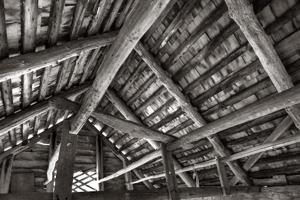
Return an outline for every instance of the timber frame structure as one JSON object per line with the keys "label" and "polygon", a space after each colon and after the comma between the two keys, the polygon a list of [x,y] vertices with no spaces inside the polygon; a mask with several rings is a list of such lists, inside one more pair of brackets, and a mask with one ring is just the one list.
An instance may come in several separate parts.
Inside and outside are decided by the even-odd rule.
{"label": "timber frame structure", "polygon": [[282,199],[289,200],[300,198],[300,102],[300,0],[0,0],[0,200],[29,200],[33,199],[78,200],[109,199],[113,200],[156,199],[221,199]]}

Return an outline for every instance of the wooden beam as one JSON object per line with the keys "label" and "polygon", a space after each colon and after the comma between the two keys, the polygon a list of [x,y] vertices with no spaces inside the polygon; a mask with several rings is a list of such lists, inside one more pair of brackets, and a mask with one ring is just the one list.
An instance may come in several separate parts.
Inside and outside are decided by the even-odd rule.
{"label": "wooden beam", "polygon": [[[248,149],[231,155],[226,157],[219,158],[220,163],[221,162],[227,162],[236,160],[250,156],[270,150],[283,147],[286,146],[295,144],[300,142],[300,136],[292,136],[294,137],[290,137],[272,142],[265,143]],[[216,160],[214,159],[212,160],[211,160],[192,165],[193,166],[188,166],[183,168],[179,170],[174,170],[177,175],[178,173],[192,171],[196,169],[199,169],[207,167],[214,165],[216,165]],[[134,182],[131,184],[135,184],[146,180],[148,180],[165,177],[164,176],[166,175],[163,173],[159,173],[161,174],[152,175]]]}
{"label": "wooden beam", "polygon": [[206,137],[211,136],[219,132],[238,125],[258,118],[280,110],[300,103],[300,86],[295,86],[293,88],[257,101],[254,103],[244,107],[221,118],[212,122],[185,135],[180,138],[176,141],[172,143],[167,147],[170,149],[176,149],[182,147],[187,144],[200,140]]}
{"label": "wooden beam", "polygon": [[139,2],[130,16],[121,29],[116,39],[105,56],[98,71],[92,87],[89,92],[85,97],[82,105],[78,112],[74,117],[71,124],[71,130],[72,134],[78,134],[78,133],[88,118],[95,109],[118,71],[133,49],[136,44],[144,34],[150,27],[155,21],[162,12],[170,0],[151,0],[144,2]]}
{"label": "wooden beam", "polygon": [[163,163],[166,177],[166,181],[168,190],[169,198],[171,200],[178,200],[180,199],[179,194],[177,187],[177,181],[174,166],[173,162],[172,153],[171,152],[167,150],[165,145],[162,145],[161,149],[162,153]]}
{"label": "wooden beam", "polygon": [[[175,84],[171,77],[167,72],[163,70],[159,61],[153,57],[149,51],[141,44],[143,43],[138,43],[135,48],[136,51],[147,64],[171,95],[173,96],[187,116],[193,120],[198,127],[205,126],[207,123],[199,113],[196,108],[193,107],[189,99],[180,91],[179,86]],[[222,157],[230,155],[230,151],[224,146],[219,138],[217,136],[213,137],[208,137],[208,139],[213,146],[216,152]],[[232,170],[235,175],[243,182],[251,186],[251,182],[248,178],[246,174],[240,166],[236,163],[227,163]]]}
{"label": "wooden beam", "polygon": [[[125,103],[113,90],[109,89],[108,88],[107,93],[106,93],[110,101],[122,114],[127,120],[130,120],[137,123],[143,124],[142,122],[133,112]],[[188,187],[194,187],[195,185],[194,181],[192,179],[188,174],[184,173],[180,173],[179,176]],[[159,146],[156,141],[147,140],[147,141],[154,149],[158,149],[160,147]],[[175,169],[181,169],[182,167],[178,161],[174,158],[173,159]]]}
{"label": "wooden beam", "polygon": [[134,162],[128,165],[127,166],[127,167],[120,170],[112,174],[97,181],[98,183],[102,183],[107,181],[125,174],[125,173],[129,172],[134,169],[135,169],[161,156],[161,151],[159,150],[157,150],[153,152],[146,155],[137,161]]}
{"label": "wooden beam", "polygon": [[[148,200],[163,200],[168,199],[168,192],[164,189],[162,190],[155,190],[133,191],[129,191],[123,192],[125,191],[103,192],[96,192],[74,193],[73,196],[73,200],[118,200],[122,199],[135,200],[141,200],[139,199]],[[200,199],[206,197],[210,197],[222,195],[221,187],[211,186],[196,188],[179,188],[179,192],[182,199]],[[6,194],[0,195],[0,199],[11,200],[30,200],[35,199],[52,200],[52,193],[40,193],[34,192],[36,193],[18,194],[19,193],[11,194]],[[255,195],[259,195],[260,191],[261,191],[260,187],[235,187],[231,189],[233,195],[237,195],[236,198],[239,199],[239,197],[246,195],[248,196],[252,194]],[[286,186],[288,191],[288,187],[291,187],[291,190],[295,191],[299,190],[299,186]],[[277,189],[271,187],[269,191],[274,191]],[[280,188],[280,191],[286,191],[286,190]],[[263,193],[260,195],[264,196],[267,194]]]}
{"label": "wooden beam", "polygon": [[226,170],[225,166],[223,162],[222,161],[221,163],[219,158],[216,158],[216,164],[219,178],[223,193],[224,197],[225,196],[229,194],[229,184],[226,172]]}
{"label": "wooden beam", "polygon": [[[280,123],[274,130],[270,136],[262,143],[265,144],[269,142],[273,142],[275,141],[287,131],[293,123],[292,119],[288,116],[284,118]],[[243,167],[246,171],[250,170],[254,165],[261,157],[264,153],[263,152],[258,154],[250,156],[244,164]],[[230,180],[230,181],[232,184],[233,185],[237,184],[237,180],[235,177]]]}
{"label": "wooden beam", "polygon": [[9,192],[10,185],[11,179],[12,168],[14,159],[14,154],[13,156],[6,158],[2,163],[2,167],[0,162],[1,169],[0,174],[0,194],[4,194]]}
{"label": "wooden beam", "polygon": [[[50,162],[52,157],[55,151],[56,147],[57,139],[57,135],[56,131],[52,131],[50,136],[49,149],[48,158],[49,164]],[[51,181],[51,182],[47,184],[47,192],[53,192],[54,182],[55,181]],[[54,174],[53,175],[54,177]]]}
{"label": "wooden beam", "polygon": [[62,45],[49,48],[45,50],[33,53],[27,53],[22,55],[1,60],[0,63],[0,82],[18,76],[44,68],[49,66],[54,65],[58,62],[62,61],[75,56],[79,54],[80,52],[95,49],[100,47],[109,45],[114,40],[116,36],[116,32],[109,33],[93,36],[79,40],[67,42]]}
{"label": "wooden beam", "polygon": [[[97,180],[99,180],[104,177],[104,154],[103,143],[101,139],[101,136],[97,135],[96,138],[96,166]],[[101,183],[99,185],[99,191],[104,191],[104,185],[105,184]]]}
{"label": "wooden beam", "polygon": [[59,155],[59,159],[57,165],[57,172],[55,184],[55,189],[53,195],[53,199],[58,199],[71,200],[72,196],[72,187],[74,168],[75,157],[77,144],[77,140],[78,136],[73,134],[69,133],[70,128],[70,124],[69,120],[65,120],[62,127],[61,141],[61,145]]}
{"label": "wooden beam", "polygon": [[[171,136],[167,135],[151,129],[137,123],[118,118],[108,114],[101,113],[100,111],[96,110],[90,115],[99,121],[107,125],[124,133],[128,133],[131,136],[136,138],[147,139],[153,140],[165,143],[167,143],[176,139]],[[60,98],[56,98],[53,102],[54,105],[56,109],[67,110],[77,111],[80,106],[80,105],[76,103],[66,99]]]}
{"label": "wooden beam", "polygon": [[51,46],[55,45],[58,39],[59,33],[62,17],[63,10],[64,8],[65,0],[52,0],[51,2],[51,6],[49,19],[48,36],[47,46]]}
{"label": "wooden beam", "polygon": [[[255,15],[254,10],[252,4],[249,0],[225,0],[228,7],[228,11],[230,16],[237,24],[253,49],[255,53],[260,61],[264,69],[270,78],[278,92],[284,91],[293,87],[294,85],[291,79],[277,53],[269,37],[266,33]],[[291,116],[296,126],[300,129],[300,111],[299,106],[294,106],[286,108],[287,113]]]}

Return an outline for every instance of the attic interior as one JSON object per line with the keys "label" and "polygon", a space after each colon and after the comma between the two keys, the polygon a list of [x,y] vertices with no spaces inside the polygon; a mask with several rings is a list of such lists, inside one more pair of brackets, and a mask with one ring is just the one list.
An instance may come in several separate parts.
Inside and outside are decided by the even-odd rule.
{"label": "attic interior", "polygon": [[300,0],[0,0],[0,200],[30,200],[35,199],[52,200],[153,200],[196,200],[292,200],[300,198],[300,87]]}

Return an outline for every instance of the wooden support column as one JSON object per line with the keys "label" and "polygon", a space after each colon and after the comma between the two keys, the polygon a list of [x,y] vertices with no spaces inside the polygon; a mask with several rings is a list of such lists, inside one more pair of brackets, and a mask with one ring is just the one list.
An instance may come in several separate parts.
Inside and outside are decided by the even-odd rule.
{"label": "wooden support column", "polygon": [[166,147],[163,143],[161,149],[162,153],[163,163],[166,177],[166,181],[170,200],[178,200],[180,199],[179,194],[177,187],[177,181],[174,166],[172,157],[172,153],[166,149]]}
{"label": "wooden support column", "polygon": [[[51,158],[52,157],[54,153],[56,148],[57,136],[56,131],[53,131],[50,136],[50,140],[49,149],[48,161],[50,162]],[[47,192],[53,192],[53,188],[54,184],[53,184],[54,182],[52,178],[52,181],[47,184]]]}
{"label": "wooden support column", "polygon": [[[108,88],[107,93],[106,93],[110,101],[122,114],[126,119],[137,123],[142,124],[142,122],[134,113],[125,103],[113,90],[109,89]],[[179,173],[178,175],[188,187],[193,187],[196,185],[195,184],[192,178],[186,173]],[[151,140],[147,140],[147,141],[154,149],[158,149],[159,147],[158,143],[156,142]],[[174,158],[173,159],[174,165],[176,169],[181,169],[182,167],[178,161]]]}
{"label": "wooden support column", "polygon": [[[104,176],[104,156],[103,143],[100,136],[97,133],[96,140],[96,164],[97,180],[99,180],[103,178]],[[99,191],[104,191],[104,183],[99,183]]]}
{"label": "wooden support column", "polygon": [[220,160],[217,156],[216,160],[216,164],[219,178],[223,193],[224,197],[225,196],[229,194],[229,184],[226,172],[225,166],[223,162],[220,162]]}
{"label": "wooden support column", "polygon": [[9,190],[11,179],[12,168],[14,157],[15,156],[11,156],[3,160],[2,164],[2,166],[0,162],[0,170],[1,168],[0,175],[0,193],[4,194],[9,192]]}
{"label": "wooden support column", "polygon": [[[235,21],[250,44],[261,63],[264,69],[269,76],[271,80],[278,92],[284,91],[293,87],[294,85],[291,79],[277,53],[269,37],[261,25],[256,16],[254,12],[253,6],[251,1],[247,0],[225,0],[226,4],[227,4],[230,17]],[[300,111],[299,106],[296,105],[286,108],[287,112],[293,120],[298,129],[300,129]]]}
{"label": "wooden support column", "polygon": [[70,124],[69,120],[65,120],[62,127],[61,141],[61,145],[59,155],[59,159],[57,165],[57,172],[55,184],[55,188],[53,196],[53,200],[71,200],[72,192],[72,186],[73,178],[74,166],[76,150],[77,142],[77,135],[71,134],[69,132],[70,128]]}
{"label": "wooden support column", "polygon": [[[132,180],[131,172],[127,172],[124,176],[125,176],[125,181],[126,189],[129,190],[133,190],[133,185],[131,184]],[[126,160],[121,161],[123,162],[123,168],[126,168],[127,166]]]}
{"label": "wooden support column", "polygon": [[85,95],[82,105],[78,112],[74,117],[71,124],[71,133],[74,134],[78,134],[78,133],[91,114],[95,109],[112,81],[116,74],[131,52],[136,44],[155,21],[159,16],[170,1],[171,0],[151,0],[147,1],[139,1],[137,5],[132,13],[121,29],[116,40],[115,40],[105,56],[100,66],[93,84],[87,95]]}
{"label": "wooden support column", "polygon": [[[162,68],[160,62],[156,59],[153,56],[142,44],[140,41],[135,48],[136,51],[152,70],[157,77],[165,87],[168,91],[176,100],[182,109],[187,115],[187,116],[193,120],[198,127],[206,126],[206,122],[197,110],[197,109],[193,107],[190,101],[180,90],[178,85],[172,80],[170,75]],[[230,155],[230,151],[224,146],[220,139],[216,136],[213,137],[209,136],[207,138],[213,146],[216,153],[222,157]],[[232,171],[237,176],[239,180],[248,185],[252,184],[250,180],[248,179],[247,175],[244,171],[239,165],[238,163],[234,162],[232,163],[227,163]]]}

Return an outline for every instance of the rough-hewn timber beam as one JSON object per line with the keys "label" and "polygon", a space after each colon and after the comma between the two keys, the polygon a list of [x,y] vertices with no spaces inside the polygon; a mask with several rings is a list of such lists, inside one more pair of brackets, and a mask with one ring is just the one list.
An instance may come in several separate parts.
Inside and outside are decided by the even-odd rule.
{"label": "rough-hewn timber beam", "polygon": [[78,133],[88,118],[95,109],[112,81],[116,74],[131,52],[136,44],[145,33],[160,15],[171,0],[151,0],[147,1],[139,1],[136,6],[134,10],[131,14],[129,18],[124,24],[115,40],[105,56],[98,71],[92,87],[87,94],[84,99],[82,105],[80,109],[72,121],[71,126],[71,130],[72,134],[78,134]]}
{"label": "rough-hewn timber beam", "polygon": [[300,84],[290,89],[282,92],[257,101],[254,103],[244,107],[221,118],[212,122],[185,135],[169,145],[168,146],[169,149],[176,149],[182,147],[187,144],[200,140],[206,137],[211,136],[219,132],[238,125],[258,118],[280,110],[300,103]]}
{"label": "rough-hewn timber beam", "polygon": [[0,63],[0,82],[10,79],[14,77],[18,76],[46,67],[50,66],[59,62],[75,56],[79,54],[80,52],[95,49],[104,46],[106,46],[112,43],[116,37],[117,33],[112,31],[111,33],[107,33],[99,35],[89,37],[79,40],[67,42],[62,45],[49,48],[45,50],[37,52],[31,53],[27,53],[22,55],[1,60]]}
{"label": "rough-hewn timber beam", "polygon": [[[167,72],[163,70],[159,61],[153,57],[149,51],[144,47],[142,43],[139,42],[135,48],[136,51],[152,70],[157,77],[165,87],[168,91],[176,100],[188,117],[192,119],[198,127],[206,126],[206,122],[197,110],[197,109],[193,107],[189,99],[181,92],[179,88],[171,78]],[[208,139],[213,146],[216,152],[222,157],[230,155],[230,151],[224,146],[219,138],[217,136],[213,137],[208,137]],[[240,166],[236,163],[227,163],[235,175],[243,182],[249,185],[252,183],[248,178],[246,174]]]}
{"label": "rough-hewn timber beam", "polygon": [[[104,192],[97,192],[77,193],[73,193],[72,198],[74,200],[121,200],[125,199],[130,200],[141,200],[139,199],[148,200],[164,200],[168,199],[168,195],[166,190],[148,190],[144,191],[126,191]],[[178,188],[179,192],[182,199],[195,199],[203,197],[207,197],[216,196],[222,195],[222,191],[221,187],[209,186],[208,187],[194,188]],[[52,200],[52,193],[38,193],[31,193],[21,194],[23,193],[4,194],[0,195],[0,199],[11,200],[31,200],[35,199]],[[243,194],[251,195],[252,194],[260,194],[260,187],[237,187],[239,186],[231,188],[231,194],[239,195],[243,196]],[[298,186],[296,186],[295,190],[297,190]]]}
{"label": "rough-hewn timber beam", "polygon": [[[113,90],[109,89],[108,89],[106,95],[107,93],[108,98],[113,105],[119,110],[126,119],[140,124],[144,124],[142,122],[133,112],[125,103]],[[191,177],[186,173],[179,173],[178,175],[182,180],[188,187],[195,187],[195,184]],[[147,140],[147,141],[155,150],[159,149],[159,144],[156,142],[151,140]],[[173,161],[174,163],[175,169],[181,169],[182,167],[175,157],[173,157]]]}
{"label": "rough-hewn timber beam", "polygon": [[[252,3],[248,0],[225,0],[228,7],[228,11],[230,16],[237,24],[253,49],[255,53],[260,61],[264,69],[269,76],[271,80],[278,92],[281,92],[293,87],[294,85],[291,78],[287,72],[274,47],[269,37],[266,33],[255,15]],[[291,116],[296,126],[300,129],[300,110],[297,105],[286,108],[287,113]]]}

